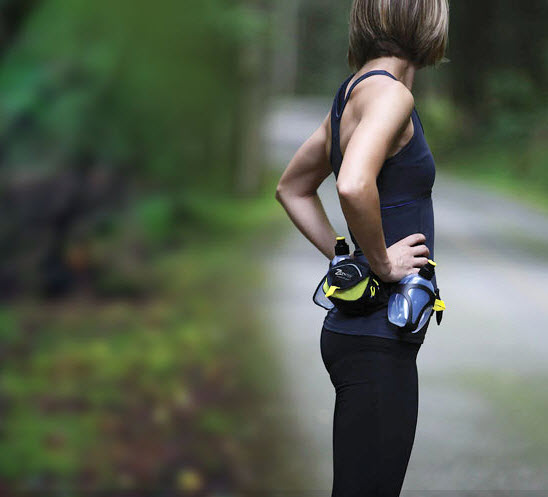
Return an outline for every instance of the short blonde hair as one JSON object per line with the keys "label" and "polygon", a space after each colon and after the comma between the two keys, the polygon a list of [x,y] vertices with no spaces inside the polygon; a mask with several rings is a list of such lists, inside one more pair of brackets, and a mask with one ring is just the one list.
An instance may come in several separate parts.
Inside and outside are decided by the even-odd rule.
{"label": "short blonde hair", "polygon": [[449,11],[448,0],[353,0],[349,23],[349,35],[348,64],[356,72],[369,60],[383,56],[395,56],[407,59],[419,68],[448,61],[444,56],[448,41]]}

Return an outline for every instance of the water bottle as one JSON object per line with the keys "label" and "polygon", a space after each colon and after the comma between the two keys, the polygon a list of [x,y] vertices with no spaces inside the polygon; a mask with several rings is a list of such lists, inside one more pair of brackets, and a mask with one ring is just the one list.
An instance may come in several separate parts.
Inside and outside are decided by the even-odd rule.
{"label": "water bottle", "polygon": [[[328,271],[336,264],[342,260],[347,259],[351,259],[349,245],[346,243],[344,235],[336,238],[335,252],[335,256],[329,263],[329,267]],[[313,295],[313,301],[318,305],[328,310],[334,309],[334,304],[330,299],[326,297],[325,292],[326,276],[324,274]]]}
{"label": "water bottle", "polygon": [[336,237],[335,253],[335,257],[330,261],[330,268],[336,264],[340,261],[344,259],[351,259],[350,252],[350,248],[346,241],[344,236]]}
{"label": "water bottle", "polygon": [[417,274],[413,273],[406,276],[399,282],[394,293],[390,294],[388,305],[388,318],[390,322],[408,332],[415,333],[419,331],[424,325],[431,315],[436,298],[435,289],[431,281],[434,275],[435,262],[429,259],[428,262],[423,266]]}

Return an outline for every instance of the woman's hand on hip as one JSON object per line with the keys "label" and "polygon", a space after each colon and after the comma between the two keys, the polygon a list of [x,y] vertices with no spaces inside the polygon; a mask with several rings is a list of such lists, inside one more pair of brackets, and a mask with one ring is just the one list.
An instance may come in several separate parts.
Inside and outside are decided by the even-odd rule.
{"label": "woman's hand on hip", "polygon": [[430,252],[428,248],[424,243],[426,239],[425,235],[421,233],[414,233],[400,240],[387,248],[387,252],[390,263],[389,272],[379,273],[372,268],[373,272],[384,282],[397,282],[409,274],[418,273],[421,267],[427,263]]}

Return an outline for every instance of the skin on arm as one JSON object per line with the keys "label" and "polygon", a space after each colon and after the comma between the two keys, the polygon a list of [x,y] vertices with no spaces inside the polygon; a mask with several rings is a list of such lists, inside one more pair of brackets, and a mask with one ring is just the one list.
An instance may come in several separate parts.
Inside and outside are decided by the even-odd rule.
{"label": "skin on arm", "polygon": [[[350,228],[374,272],[384,281],[396,281],[409,272],[410,267],[415,261],[408,256],[420,253],[407,246],[405,254],[400,250],[391,257],[386,247],[382,226],[379,195],[376,183],[377,177],[386,159],[408,125],[415,102],[410,91],[402,83],[390,81],[372,85],[366,96],[362,91],[357,95],[356,104],[361,116],[344,152],[344,156],[337,182],[337,187],[343,212]],[[422,240],[415,236],[414,243]],[[397,272],[393,266],[398,266]]]}
{"label": "skin on arm", "polygon": [[317,192],[319,185],[333,172],[326,153],[327,125],[330,114],[328,114],[322,123],[316,130],[301,146],[297,151],[280,178],[276,191],[276,198],[282,205],[290,218],[303,235],[329,259],[334,258],[334,247],[337,234],[330,223]]}

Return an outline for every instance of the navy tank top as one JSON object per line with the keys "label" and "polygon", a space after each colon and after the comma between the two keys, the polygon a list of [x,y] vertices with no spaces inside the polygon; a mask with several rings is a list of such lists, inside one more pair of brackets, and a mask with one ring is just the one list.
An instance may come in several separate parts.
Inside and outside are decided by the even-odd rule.
{"label": "navy tank top", "polygon": [[[429,258],[434,260],[434,217],[431,193],[435,178],[435,165],[433,156],[424,136],[424,130],[416,109],[414,107],[411,116],[414,129],[413,137],[399,152],[385,160],[376,181],[379,193],[382,225],[387,247],[413,233],[423,233],[426,238],[425,244],[430,250]],[[371,335],[415,343],[423,343],[426,332],[431,319],[416,333],[401,332],[398,327],[389,322],[387,314],[387,305],[367,316],[353,316],[342,313],[336,307],[328,311],[322,326],[329,330],[342,333],[358,335]],[[333,102],[331,113],[332,142],[330,160],[335,177],[337,179],[343,158],[340,146],[340,123],[343,112],[352,91],[359,82],[372,75],[385,75],[397,80],[392,74],[383,70],[374,70],[360,76],[353,84],[345,98],[346,89],[355,73],[351,74],[338,89]],[[369,263],[347,224],[348,231],[355,246],[354,257],[366,263]],[[432,284],[437,287],[435,275]]]}

